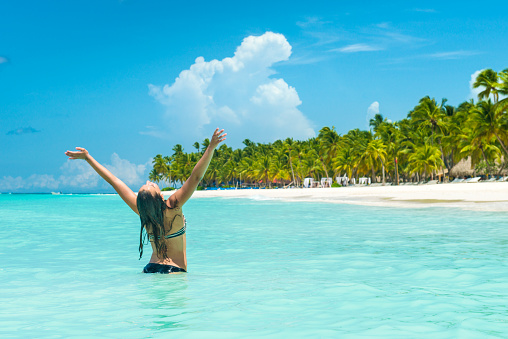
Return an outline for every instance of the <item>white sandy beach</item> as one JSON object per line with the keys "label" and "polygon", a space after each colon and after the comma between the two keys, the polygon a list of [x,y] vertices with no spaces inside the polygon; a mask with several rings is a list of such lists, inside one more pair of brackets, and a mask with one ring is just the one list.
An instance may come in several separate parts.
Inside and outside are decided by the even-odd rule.
{"label": "white sandy beach", "polygon": [[230,198],[246,198],[262,200],[306,201],[313,202],[343,203],[348,204],[376,206],[385,206],[409,208],[430,207],[445,207],[472,210],[495,211],[508,211],[508,182],[440,184],[434,185],[415,185],[363,187],[277,189],[250,189],[228,190],[198,191],[194,193],[193,198],[211,198],[215,197]]}

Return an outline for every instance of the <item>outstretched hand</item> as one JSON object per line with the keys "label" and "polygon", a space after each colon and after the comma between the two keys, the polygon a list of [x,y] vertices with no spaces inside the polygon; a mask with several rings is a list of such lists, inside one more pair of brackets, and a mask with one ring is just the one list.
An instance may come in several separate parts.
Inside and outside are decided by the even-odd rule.
{"label": "outstretched hand", "polygon": [[85,159],[87,158],[89,153],[88,152],[85,148],[80,147],[76,147],[76,150],[79,150],[77,151],[66,151],[65,154],[67,156],[72,160],[79,159]]}
{"label": "outstretched hand", "polygon": [[219,128],[217,128],[213,134],[212,138],[210,142],[210,146],[214,149],[218,146],[218,144],[225,140],[226,140],[227,133],[223,133],[224,131],[224,129],[223,129],[219,131]]}

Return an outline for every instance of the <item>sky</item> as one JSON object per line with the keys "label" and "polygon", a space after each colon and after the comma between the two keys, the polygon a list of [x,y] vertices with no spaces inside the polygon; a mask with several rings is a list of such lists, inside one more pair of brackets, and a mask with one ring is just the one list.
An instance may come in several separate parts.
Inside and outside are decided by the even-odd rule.
{"label": "sky", "polygon": [[479,71],[488,68],[500,71],[508,67],[508,2],[495,0],[483,5],[475,1],[264,1],[248,2],[102,0],[98,1],[12,1],[3,3],[0,12],[0,192],[112,192],[84,161],[68,161],[63,152],[77,146],[87,148],[92,155],[136,191],[147,178],[155,154],[171,155],[174,144],[182,144],[185,151],[193,151],[192,143],[211,137],[215,127],[224,127],[228,134],[227,145],[234,148],[243,147],[242,141],[268,142],[289,137],[301,140],[316,136],[323,126],[334,126],[341,135],[355,128],[368,129],[368,121],[376,112],[393,121],[403,119],[423,96],[448,99],[448,104],[456,105],[475,96],[470,82]]}

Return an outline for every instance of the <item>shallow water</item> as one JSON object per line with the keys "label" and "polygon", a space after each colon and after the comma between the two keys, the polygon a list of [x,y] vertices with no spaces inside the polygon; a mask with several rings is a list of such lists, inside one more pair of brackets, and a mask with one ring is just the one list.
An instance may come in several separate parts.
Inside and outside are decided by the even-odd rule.
{"label": "shallow water", "polygon": [[148,245],[143,260],[138,261],[139,218],[116,196],[72,195],[0,195],[0,337],[111,337],[116,338],[165,337],[174,334],[184,337],[319,337],[502,338],[508,333],[508,213],[458,211],[451,209],[400,209],[297,202],[259,201],[244,199],[191,199],[184,208],[188,224],[187,234],[188,274],[170,275],[150,275],[140,273],[150,256]]}

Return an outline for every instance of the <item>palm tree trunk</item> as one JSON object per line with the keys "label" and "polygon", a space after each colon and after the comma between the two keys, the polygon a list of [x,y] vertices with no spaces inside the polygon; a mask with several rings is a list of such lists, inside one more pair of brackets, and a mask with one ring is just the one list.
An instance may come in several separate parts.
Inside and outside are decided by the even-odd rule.
{"label": "palm tree trunk", "polygon": [[489,166],[489,162],[488,164],[487,158],[484,152],[483,147],[480,147],[480,149],[482,153],[484,160],[486,164],[486,168],[487,174],[486,173],[487,179],[489,179],[489,173],[490,171]]}
{"label": "palm tree trunk", "polygon": [[373,164],[371,169],[372,171],[372,183],[376,182],[376,178],[375,173],[374,166]]}
{"label": "palm tree trunk", "polygon": [[399,178],[398,167],[397,158],[395,155],[394,159],[395,173],[395,174],[396,185],[399,185]]}
{"label": "palm tree trunk", "polygon": [[327,178],[329,177],[328,172],[325,165],[324,160],[322,157],[320,158],[321,162],[322,165],[326,175],[326,179]]}
{"label": "palm tree trunk", "polygon": [[[301,175],[302,173],[300,173],[298,174],[299,178],[298,186],[299,188],[301,183],[304,179],[303,175]],[[298,157],[298,169],[301,169],[301,157],[299,152]]]}
{"label": "palm tree trunk", "polygon": [[502,164],[497,175],[500,176],[501,174],[501,173],[505,167],[508,162],[508,161],[506,161],[503,163]]}
{"label": "palm tree trunk", "polygon": [[291,157],[289,157],[291,170],[292,174],[293,182],[296,187],[295,175],[294,177],[294,171],[293,169]]}
{"label": "palm tree trunk", "polygon": [[384,163],[380,157],[377,158],[381,161],[382,165],[382,183],[384,186],[386,182],[385,175],[385,168]]}
{"label": "palm tree trunk", "polygon": [[[441,152],[441,158],[443,162],[443,165],[445,165],[445,162],[443,149],[441,143],[441,139],[439,139],[440,148]],[[442,171],[442,177],[443,183],[445,178],[444,167],[441,167]]]}
{"label": "palm tree trunk", "polygon": [[497,139],[501,145],[505,152],[508,157],[508,150],[507,148],[502,141],[496,132],[494,132],[495,135]]}

